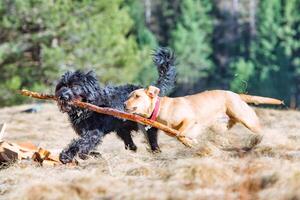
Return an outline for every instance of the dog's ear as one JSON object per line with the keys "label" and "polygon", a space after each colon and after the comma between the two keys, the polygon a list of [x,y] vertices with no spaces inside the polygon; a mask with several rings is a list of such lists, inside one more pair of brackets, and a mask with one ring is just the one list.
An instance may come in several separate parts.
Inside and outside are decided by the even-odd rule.
{"label": "dog's ear", "polygon": [[85,80],[92,85],[94,85],[94,87],[97,83],[96,73],[92,70],[88,72],[85,74]]}
{"label": "dog's ear", "polygon": [[90,76],[96,79],[96,74],[94,70],[91,70],[85,74],[88,76]]}
{"label": "dog's ear", "polygon": [[157,96],[158,96],[158,95],[160,91],[160,89],[154,86],[150,86],[145,90],[147,95],[151,98],[153,98]]}

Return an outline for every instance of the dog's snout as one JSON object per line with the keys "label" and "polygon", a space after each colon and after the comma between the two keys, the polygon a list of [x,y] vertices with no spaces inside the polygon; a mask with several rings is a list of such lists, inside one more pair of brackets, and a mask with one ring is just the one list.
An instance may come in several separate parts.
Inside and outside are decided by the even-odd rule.
{"label": "dog's snout", "polygon": [[132,113],[136,111],[137,109],[137,107],[133,107],[131,108],[125,107],[125,110],[130,113]]}
{"label": "dog's snout", "polygon": [[58,98],[61,100],[65,101],[69,100],[69,97],[66,95],[62,95]]}
{"label": "dog's snout", "polygon": [[125,101],[124,104],[125,109],[128,111],[132,111],[137,109],[137,107],[132,107],[132,105],[129,105],[131,104],[127,101]]}
{"label": "dog's snout", "polygon": [[65,101],[67,101],[71,99],[71,96],[68,91],[64,91],[59,95],[59,99]]}

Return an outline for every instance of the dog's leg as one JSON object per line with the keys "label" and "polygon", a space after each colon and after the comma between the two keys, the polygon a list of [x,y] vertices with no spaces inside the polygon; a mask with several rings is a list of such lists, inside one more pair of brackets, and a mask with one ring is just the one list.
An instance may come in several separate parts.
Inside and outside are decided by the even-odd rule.
{"label": "dog's leg", "polygon": [[181,141],[185,146],[191,147],[193,146],[192,144],[198,142],[194,139],[197,136],[200,131],[196,133],[193,130],[194,128],[200,124],[197,125],[197,121],[196,121],[192,119],[184,119],[181,124],[178,130],[180,133],[180,134],[177,139]]}
{"label": "dog's leg", "polygon": [[137,146],[134,144],[131,134],[132,129],[129,127],[123,127],[116,130],[117,135],[123,140],[125,145],[125,149],[128,149],[132,151],[136,151],[137,150]]}
{"label": "dog's leg", "polygon": [[259,119],[254,110],[248,105],[244,102],[243,103],[242,101],[237,104],[232,104],[228,109],[231,122],[232,123],[235,121],[241,123],[251,131],[258,134],[261,132],[261,127],[259,121]]}
{"label": "dog's leg", "polygon": [[86,133],[84,134],[78,139],[72,141],[67,148],[62,151],[59,157],[60,157],[60,161],[65,164],[66,163],[72,162],[73,158],[75,157],[77,153],[81,159],[86,159],[88,154],[92,150],[101,142],[104,135],[104,133],[99,131],[100,130],[89,130],[91,131],[86,131]]}
{"label": "dog's leg", "polygon": [[259,134],[261,131],[261,127],[259,121],[259,119],[254,110],[245,102],[241,100],[237,94],[232,94],[229,98],[227,104],[227,110],[226,112],[233,122],[239,122],[241,123],[250,130],[254,133],[255,133]]}
{"label": "dog's leg", "polygon": [[147,130],[143,130],[146,138],[148,140],[151,150],[153,153],[157,153],[161,152],[161,151],[158,145],[157,133],[158,129],[151,127],[153,128],[151,128]]}
{"label": "dog's leg", "polygon": [[231,120],[241,123],[251,131],[257,135],[251,135],[248,140],[246,145],[245,150],[250,150],[255,146],[261,142],[262,138],[261,131],[261,127],[259,121],[259,119],[254,110],[246,103],[242,101],[235,101],[232,103],[228,105],[230,105],[228,108],[228,113],[231,118]]}
{"label": "dog's leg", "polygon": [[236,124],[236,120],[232,119],[229,119],[227,126],[227,129],[230,129]]}

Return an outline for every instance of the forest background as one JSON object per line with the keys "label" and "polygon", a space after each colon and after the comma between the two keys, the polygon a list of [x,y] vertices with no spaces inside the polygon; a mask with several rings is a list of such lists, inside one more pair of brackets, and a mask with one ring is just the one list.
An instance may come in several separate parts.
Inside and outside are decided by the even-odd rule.
{"label": "forest background", "polygon": [[155,81],[157,74],[151,59],[151,53],[159,46],[169,47],[174,50],[177,58],[176,66],[178,71],[177,84],[171,96],[186,95],[210,89],[227,89],[237,92],[274,97],[285,100],[286,104],[292,108],[300,107],[300,0],[112,0],[46,0],[0,0],[0,106],[5,106],[24,103],[29,100],[16,94],[17,89],[25,88],[41,92],[52,92],[58,78],[66,71],[80,69],[87,71],[91,69],[95,70],[99,80],[103,84],[115,84],[132,83],[148,85]]}

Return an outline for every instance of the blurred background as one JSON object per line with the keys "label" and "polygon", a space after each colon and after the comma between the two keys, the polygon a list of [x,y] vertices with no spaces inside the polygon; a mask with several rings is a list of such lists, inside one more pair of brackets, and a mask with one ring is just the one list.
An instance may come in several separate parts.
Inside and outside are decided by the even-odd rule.
{"label": "blurred background", "polygon": [[151,52],[159,46],[166,46],[173,49],[177,57],[177,65],[178,75],[177,86],[171,95],[175,96],[189,94],[209,89],[228,89],[238,92],[274,97],[285,100],[286,104],[292,108],[300,107],[300,0],[112,0],[0,0],[0,106],[5,106],[23,103],[31,99],[16,95],[16,90],[23,88],[41,92],[53,92],[56,81],[65,71],[79,69],[87,70],[94,69],[98,75],[99,81],[103,84],[113,84],[134,83],[147,85],[156,80],[157,73],[151,59]]}

